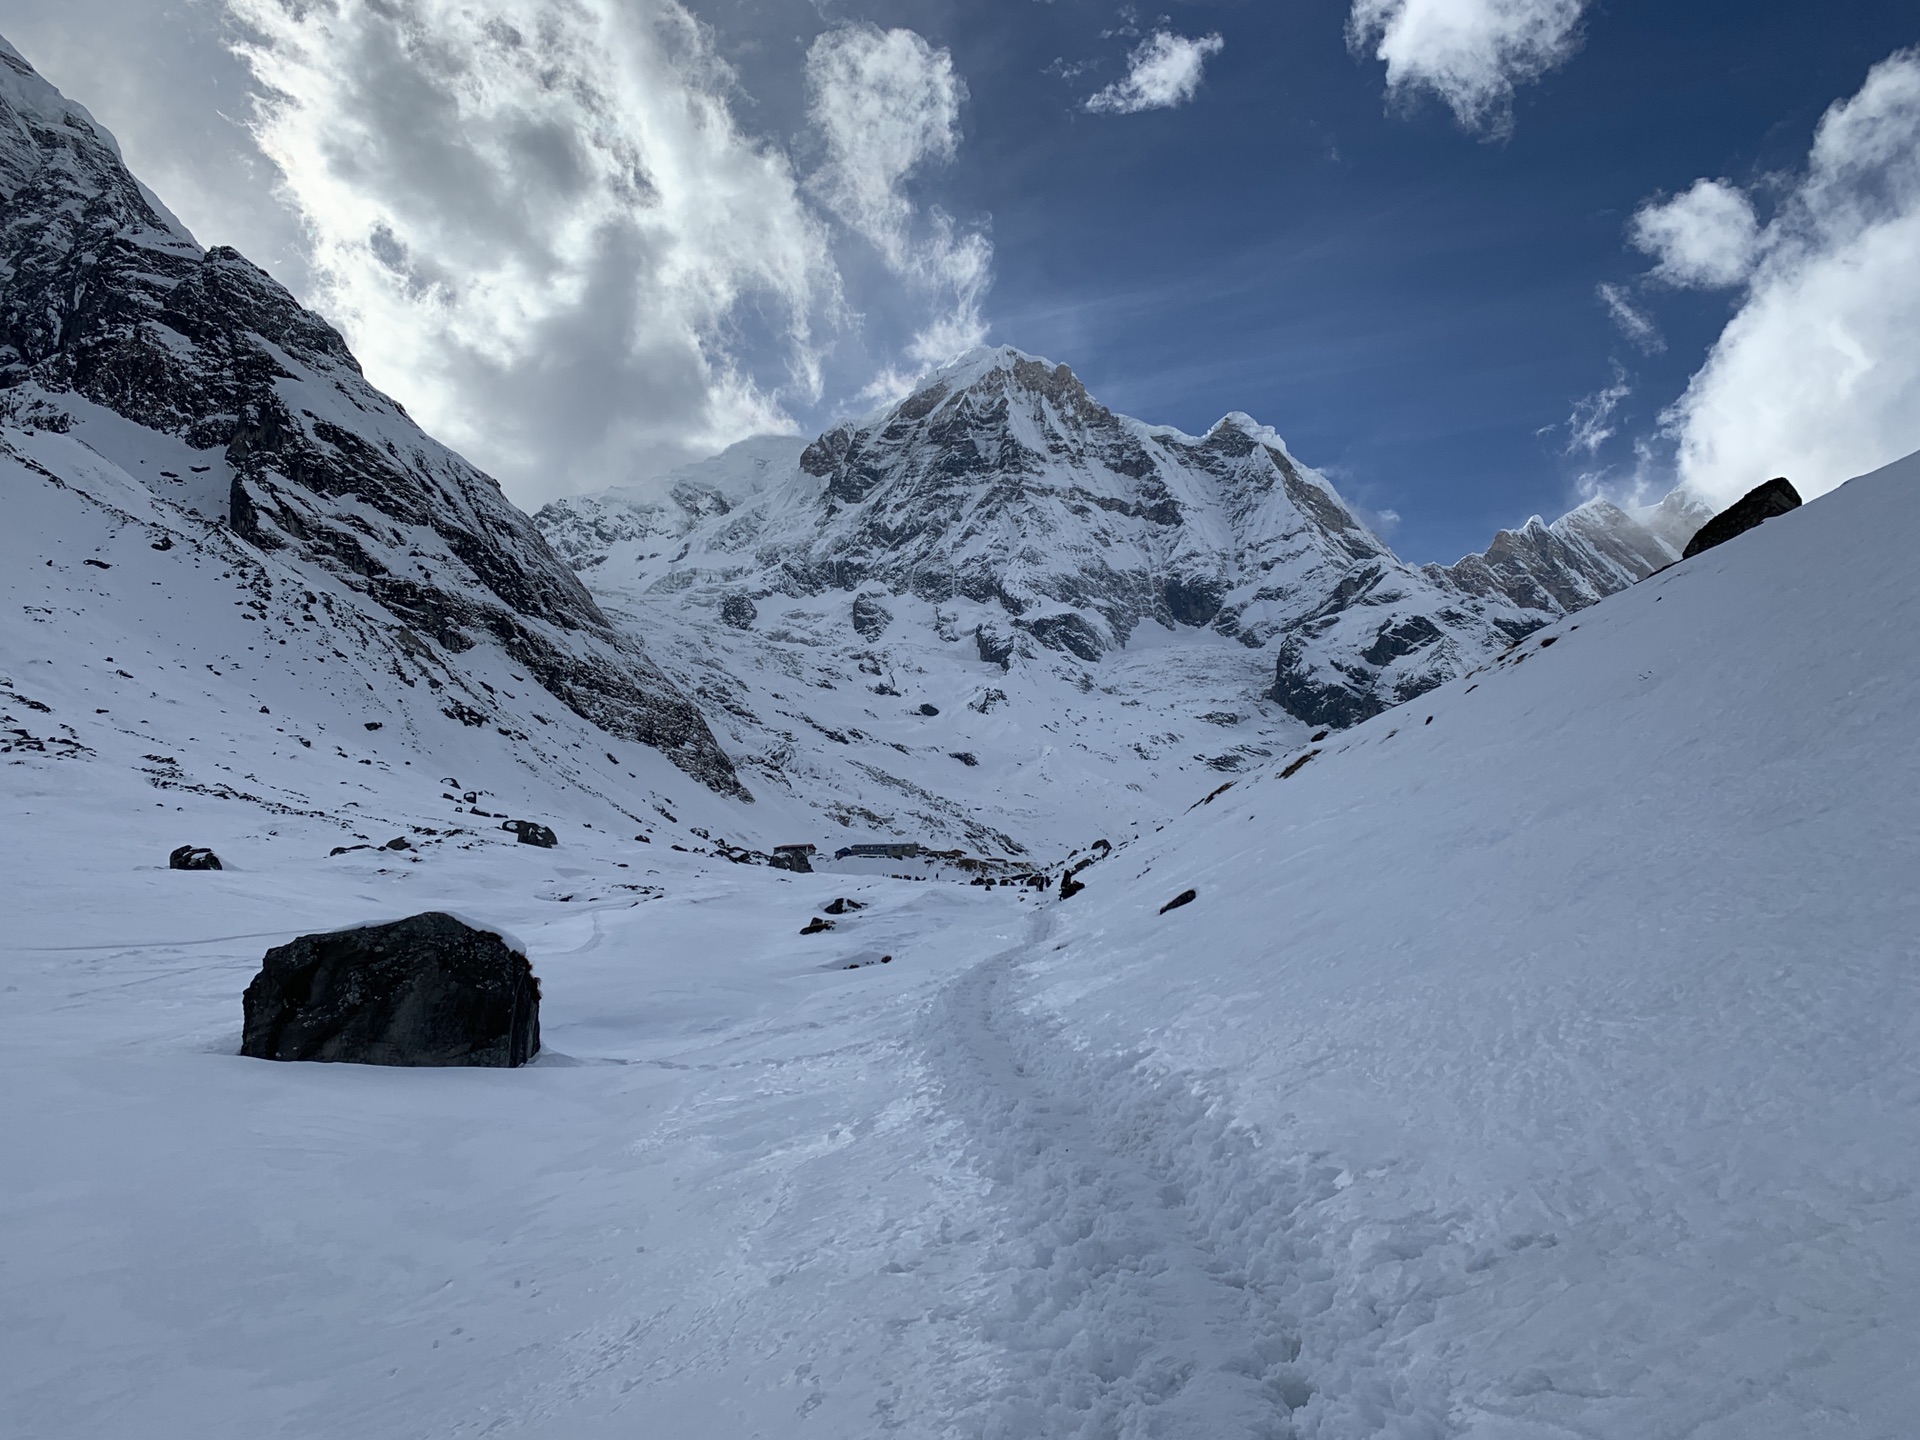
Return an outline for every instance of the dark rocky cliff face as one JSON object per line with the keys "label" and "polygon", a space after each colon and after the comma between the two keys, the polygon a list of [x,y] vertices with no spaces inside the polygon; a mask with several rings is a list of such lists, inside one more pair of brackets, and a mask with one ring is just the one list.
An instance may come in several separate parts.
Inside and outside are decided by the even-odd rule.
{"label": "dark rocky cliff face", "polygon": [[420,431],[400,406],[368,383],[340,335],[232,249],[204,250],[124,166],[113,139],[0,40],[0,392],[41,405],[57,418],[62,396],[75,396],[222,459],[230,475],[227,515],[235,532],[262,549],[280,549],[340,577],[415,636],[452,653],[495,643],[568,707],[615,736],[657,747],[688,773],[724,793],[745,794],[700,714],[630,639],[616,632],[574,573],[556,557],[531,520],[506,501],[496,482]]}

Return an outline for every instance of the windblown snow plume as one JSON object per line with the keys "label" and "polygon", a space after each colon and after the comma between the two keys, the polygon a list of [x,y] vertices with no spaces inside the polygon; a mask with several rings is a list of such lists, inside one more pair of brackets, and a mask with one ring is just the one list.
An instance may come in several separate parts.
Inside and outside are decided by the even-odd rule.
{"label": "windblown snow plume", "polygon": [[[227,0],[248,38],[239,48],[265,93],[254,129],[309,230],[324,309],[345,329],[375,382],[403,396],[425,424],[503,477],[524,502],[704,453],[750,433],[788,427],[782,397],[818,395],[816,331],[840,300],[824,224],[805,205],[786,157],[741,132],[728,106],[731,75],[692,16],[672,0],[487,0],[344,0],[322,6]],[[754,372],[729,334],[749,309],[767,359]]]}
{"label": "windblown snow plume", "polygon": [[[935,205],[923,215],[904,187],[920,170],[952,161],[960,140],[959,110],[967,95],[965,83],[954,71],[950,54],[909,30],[850,24],[821,34],[808,50],[806,69],[812,122],[826,144],[826,161],[809,181],[809,188],[843,224],[872,244],[891,273],[906,280],[935,304],[936,315],[913,339],[907,353],[924,370],[978,344],[986,332],[979,305],[991,278],[991,244],[978,232],[960,233],[952,217]],[[911,377],[887,376],[877,383],[880,392],[903,391]]]}
{"label": "windblown snow plume", "polygon": [[1193,99],[1201,83],[1206,60],[1224,48],[1224,40],[1218,33],[1191,39],[1160,30],[1147,38],[1130,54],[1128,75],[1089,97],[1084,108],[1093,113],[1130,114],[1155,109],[1174,108]]}
{"label": "windblown snow plume", "polygon": [[1722,504],[1771,476],[1785,474],[1809,497],[1920,447],[1920,198],[1920,50],[1908,49],[1875,66],[1858,94],[1831,107],[1817,128],[1807,168],[1763,226],[1748,196],[1724,181],[1701,181],[1681,196],[1647,206],[1634,218],[1632,239],[1659,260],[1654,275],[1674,284],[1744,288],[1743,302],[1666,420],[1678,443],[1680,478],[1704,498]]}
{"label": "windblown snow plume", "polygon": [[1511,131],[1514,89],[1560,66],[1578,47],[1584,0],[1354,0],[1348,24],[1349,45],[1357,53],[1368,51],[1386,65],[1389,96],[1405,101],[1425,89],[1446,103],[1462,127],[1499,137]]}

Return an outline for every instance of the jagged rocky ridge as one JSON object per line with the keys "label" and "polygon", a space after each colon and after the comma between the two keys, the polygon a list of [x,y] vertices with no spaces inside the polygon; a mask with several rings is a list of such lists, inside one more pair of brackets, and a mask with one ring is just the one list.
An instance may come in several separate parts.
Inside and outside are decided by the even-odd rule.
{"label": "jagged rocky ridge", "polygon": [[[612,735],[659,748],[686,771],[722,793],[746,794],[698,710],[604,614],[582,584],[491,479],[420,431],[400,406],[368,383],[339,334],[231,248],[205,249],[125,167],[114,139],[0,39],[0,401],[10,418],[55,431],[74,429],[104,454],[122,437],[112,417],[183,441],[203,462],[155,484],[166,498],[227,519],[234,532],[262,551],[283,551],[342,580],[369,603],[404,670],[421,656],[495,644],[569,709]],[[493,718],[487,692],[442,696],[450,714],[476,725]],[[422,673],[435,690],[446,688],[442,673]]]}
{"label": "jagged rocky ridge", "polygon": [[849,594],[845,623],[859,637],[877,638],[902,596],[933,606],[942,635],[1003,669],[1051,651],[1089,665],[1127,646],[1140,626],[1211,634],[1272,655],[1270,698],[1307,724],[1349,725],[1432,688],[1557,617],[1612,593],[1676,559],[1689,526],[1706,517],[1675,500],[1647,524],[1600,500],[1547,525],[1537,519],[1450,567],[1401,562],[1319,474],[1298,462],[1273,430],[1235,412],[1198,438],[1119,415],[1098,403],[1068,368],[1007,348],[972,352],[878,414],[839,425],[807,446],[762,439],[672,477],[664,492],[619,491],[555,503],[535,517],[558,551],[599,583],[616,553],[624,589],[717,606],[721,617],[742,628],[773,598]]}

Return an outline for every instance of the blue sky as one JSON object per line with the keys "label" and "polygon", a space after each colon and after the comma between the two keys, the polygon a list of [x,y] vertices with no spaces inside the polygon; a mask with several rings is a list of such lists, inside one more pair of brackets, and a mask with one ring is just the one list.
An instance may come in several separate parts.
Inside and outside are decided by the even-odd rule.
{"label": "blue sky", "polygon": [[[1659,293],[1648,306],[1668,345],[1650,356],[1620,335],[1595,287],[1631,282],[1648,264],[1627,246],[1627,222],[1643,200],[1711,175],[1747,180],[1803,165],[1815,122],[1835,99],[1856,92],[1871,65],[1920,38],[1920,16],[1911,5],[1842,0],[1827,5],[1614,3],[1587,13],[1582,48],[1561,68],[1520,91],[1507,139],[1465,134],[1437,99],[1388,109],[1379,65],[1348,53],[1342,3],[1186,5],[1167,13],[1173,30],[1226,39],[1190,105],[1134,115],[1087,115],[1074,102],[1120,69],[1130,42],[1098,38],[1116,19],[1113,7],[1058,0],[1054,5],[908,5],[882,16],[949,46],[972,91],[966,143],[938,189],[958,215],[991,214],[996,276],[988,307],[994,338],[1068,361],[1110,405],[1195,430],[1232,408],[1255,413],[1365,505],[1402,516],[1392,541],[1412,559],[1451,559],[1536,510],[1557,515],[1596,463],[1631,468],[1631,440],[1654,433],[1659,409],[1679,395],[1732,310],[1727,296]],[[1565,423],[1575,402],[1609,385],[1616,360],[1634,385],[1599,456],[1567,456]],[[1071,83],[1042,73],[1059,55],[1104,67]]]}
{"label": "blue sky", "polygon": [[[1197,431],[1230,409],[1254,413],[1375,516],[1408,558],[1450,560],[1534,512],[1556,515],[1592,489],[1657,494],[1681,478],[1718,500],[1783,469],[1813,491],[1920,446],[1920,249],[1920,57],[1920,16],[1908,2],[1658,4],[1651,0],[1307,0],[1134,9],[1082,0],[833,4],[650,0],[414,0],[289,11],[276,0],[0,0],[0,31],[122,136],[130,159],[208,243],[235,242],[343,326],[376,379],[503,480],[522,503],[645,474],[772,423],[812,430],[900,384],[951,344],[981,336],[1069,362],[1116,409]],[[1417,26],[1533,12],[1546,48],[1486,62],[1478,113],[1433,65]],[[1114,90],[1155,35],[1204,45],[1184,87],[1157,104]],[[1376,29],[1350,45],[1351,23],[1371,5]],[[607,156],[638,156],[631,185]],[[1372,52],[1399,42],[1393,74]]]}

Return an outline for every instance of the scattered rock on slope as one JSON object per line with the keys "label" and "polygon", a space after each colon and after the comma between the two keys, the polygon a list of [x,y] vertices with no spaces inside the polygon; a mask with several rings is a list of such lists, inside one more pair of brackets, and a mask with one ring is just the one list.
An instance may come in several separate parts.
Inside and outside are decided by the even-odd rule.
{"label": "scattered rock on slope", "polygon": [[1706,523],[1687,544],[1682,558],[1688,558],[1727,541],[1746,531],[1757,527],[1765,521],[1799,507],[1803,501],[1786,477],[1777,477],[1750,491],[1738,501]]}
{"label": "scattered rock on slope", "polygon": [[527,959],[494,933],[475,929],[446,913],[429,912],[390,924],[305,936],[266,952],[260,971],[245,991],[243,1055],[255,1058],[417,1066],[511,1067],[523,1064],[539,1051],[539,983]]}

